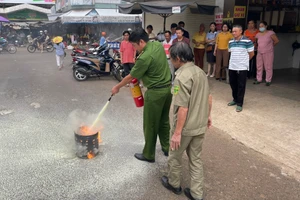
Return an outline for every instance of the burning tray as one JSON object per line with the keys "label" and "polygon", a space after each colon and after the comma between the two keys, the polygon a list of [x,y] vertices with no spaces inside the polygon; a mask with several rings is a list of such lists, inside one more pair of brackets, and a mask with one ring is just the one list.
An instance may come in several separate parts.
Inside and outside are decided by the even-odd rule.
{"label": "burning tray", "polygon": [[99,152],[100,133],[99,132],[92,134],[88,134],[91,132],[85,127],[80,127],[76,134],[76,132],[74,132],[75,136],[76,154],[79,158],[90,159],[94,158]]}

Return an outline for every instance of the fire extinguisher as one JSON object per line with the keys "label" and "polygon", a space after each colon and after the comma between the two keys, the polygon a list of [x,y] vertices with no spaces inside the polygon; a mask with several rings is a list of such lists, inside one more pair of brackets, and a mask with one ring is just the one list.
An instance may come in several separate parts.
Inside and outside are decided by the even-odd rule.
{"label": "fire extinguisher", "polygon": [[136,107],[143,107],[144,105],[144,100],[142,92],[140,87],[139,84],[138,80],[134,78],[131,82],[130,85],[131,92],[134,99],[134,101],[136,105]]}

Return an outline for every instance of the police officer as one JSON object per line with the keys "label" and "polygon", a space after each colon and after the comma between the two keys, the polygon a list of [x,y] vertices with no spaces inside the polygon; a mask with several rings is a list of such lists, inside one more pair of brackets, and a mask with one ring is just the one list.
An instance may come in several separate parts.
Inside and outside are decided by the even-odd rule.
{"label": "police officer", "polygon": [[134,78],[142,80],[144,85],[148,89],[145,93],[144,102],[143,125],[145,141],[145,145],[142,153],[136,153],[135,157],[142,161],[155,162],[155,155],[157,136],[158,134],[162,150],[167,157],[169,149],[169,132],[170,128],[169,121],[169,110],[172,99],[171,88],[171,75],[163,46],[158,42],[149,42],[148,35],[143,28],[139,28],[132,32],[129,38],[129,40],[140,54],[136,61],[136,62],[129,75],[124,78],[121,82],[112,89],[112,94],[118,93],[120,88],[129,83]]}
{"label": "police officer", "polygon": [[181,164],[182,154],[186,151],[189,158],[189,167],[191,179],[190,188],[186,188],[184,191],[185,195],[191,200],[203,200],[203,170],[200,156],[205,133],[207,128],[211,126],[210,112],[212,104],[212,98],[209,94],[209,84],[205,72],[193,63],[193,55],[192,50],[189,45],[183,42],[177,42],[171,46],[170,51],[171,60],[175,68],[179,70],[175,71],[176,77],[174,81],[173,92],[172,111],[173,119],[171,122],[171,131],[170,149],[168,161],[169,170],[168,175],[162,177],[162,184],[168,189],[172,191],[176,194],[181,194],[182,190],[180,185],[181,175]]}

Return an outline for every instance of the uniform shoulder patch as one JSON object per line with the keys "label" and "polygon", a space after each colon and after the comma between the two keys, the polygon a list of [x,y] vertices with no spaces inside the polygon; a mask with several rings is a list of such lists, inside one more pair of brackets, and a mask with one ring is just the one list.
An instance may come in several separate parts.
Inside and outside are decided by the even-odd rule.
{"label": "uniform shoulder patch", "polygon": [[173,87],[173,94],[176,95],[178,94],[180,87],[177,85]]}

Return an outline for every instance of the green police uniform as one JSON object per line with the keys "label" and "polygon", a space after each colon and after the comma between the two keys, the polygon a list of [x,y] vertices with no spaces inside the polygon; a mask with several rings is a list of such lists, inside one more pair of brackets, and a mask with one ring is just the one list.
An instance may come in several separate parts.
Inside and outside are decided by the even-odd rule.
{"label": "green police uniform", "polygon": [[191,194],[196,199],[203,199],[203,172],[202,163],[200,157],[204,137],[207,127],[209,111],[209,104],[208,100],[209,94],[209,87],[207,77],[203,70],[202,70],[193,63],[187,63],[177,70],[173,88],[172,87],[173,99],[172,103],[173,109],[173,119],[171,122],[171,138],[176,128],[178,111],[180,107],[188,108],[188,111],[186,121],[182,131],[181,143],[179,149],[175,151],[170,151],[168,160],[169,170],[168,176],[169,182],[172,186],[177,188],[180,187],[181,161],[183,152],[186,151],[189,158],[189,166],[191,178]]}
{"label": "green police uniform", "polygon": [[169,120],[169,111],[172,99],[171,88],[171,75],[168,64],[167,59],[165,55],[163,46],[158,42],[148,42],[143,51],[139,57],[136,61],[135,65],[130,73],[132,77],[142,80],[144,85],[147,89],[144,99],[144,108],[143,125],[145,141],[145,144],[143,152],[143,156],[147,159],[151,160],[155,159],[155,155],[157,136],[158,134],[160,141],[161,145],[164,152],[168,152],[169,148],[169,133],[170,129]]}

